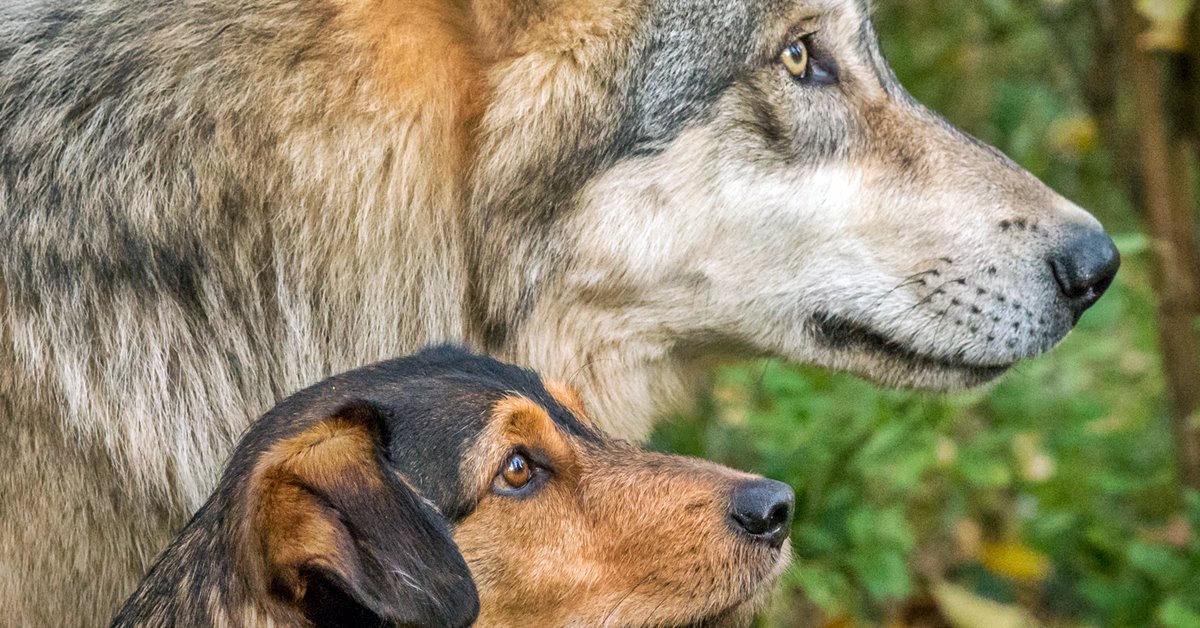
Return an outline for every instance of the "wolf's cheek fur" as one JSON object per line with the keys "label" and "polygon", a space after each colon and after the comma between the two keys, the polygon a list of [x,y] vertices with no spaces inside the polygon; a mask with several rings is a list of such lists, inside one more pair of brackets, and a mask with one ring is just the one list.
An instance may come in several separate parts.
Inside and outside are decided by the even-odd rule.
{"label": "wolf's cheek fur", "polygon": [[[571,333],[575,338],[641,339],[648,348],[666,336],[736,346],[857,372],[887,384],[942,388],[969,385],[1001,373],[1006,365],[1049,349],[1068,332],[1075,319],[1060,299],[1045,259],[1066,224],[1095,221],[1023,173],[1014,172],[997,159],[991,172],[936,164],[945,180],[935,184],[919,181],[913,171],[874,153],[838,155],[813,166],[763,167],[747,146],[728,143],[728,130],[701,127],[685,133],[664,153],[610,170],[589,185],[581,213],[568,231],[578,234],[573,272],[565,274],[563,292],[582,307],[623,308],[623,312],[608,311],[611,328],[593,325]],[[688,342],[675,340],[665,353]]]}
{"label": "wolf's cheek fur", "polygon": [[[574,234],[572,266],[529,320],[576,349],[562,376],[578,379],[599,361],[662,363],[699,346],[738,348],[853,371],[885,384],[947,389],[976,384],[1000,374],[1015,361],[1046,351],[1066,335],[1078,314],[1061,298],[1046,259],[1073,225],[1097,229],[1095,220],[1007,160],[906,98],[848,90],[812,97],[799,108],[770,91],[770,78],[732,87],[715,106],[712,118],[685,131],[659,154],[629,159],[592,179],[564,232]],[[685,390],[681,373],[665,367],[650,380],[624,382],[648,396]],[[631,394],[604,409],[616,418],[635,407]],[[575,327],[562,302],[575,311],[594,311],[587,323]]]}

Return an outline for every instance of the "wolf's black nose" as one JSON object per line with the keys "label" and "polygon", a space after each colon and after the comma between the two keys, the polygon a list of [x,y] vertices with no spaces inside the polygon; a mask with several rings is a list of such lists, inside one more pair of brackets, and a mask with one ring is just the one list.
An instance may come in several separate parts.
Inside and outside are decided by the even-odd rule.
{"label": "wolf's black nose", "polygon": [[731,516],[738,530],[746,534],[755,541],[766,543],[774,547],[780,547],[790,532],[794,502],[794,493],[790,486],[781,482],[767,479],[760,479],[741,483],[733,491]]}
{"label": "wolf's black nose", "polygon": [[1120,256],[1112,240],[1101,230],[1084,227],[1075,227],[1063,246],[1050,256],[1049,264],[1060,291],[1078,315],[1096,302],[1111,284],[1120,266]]}

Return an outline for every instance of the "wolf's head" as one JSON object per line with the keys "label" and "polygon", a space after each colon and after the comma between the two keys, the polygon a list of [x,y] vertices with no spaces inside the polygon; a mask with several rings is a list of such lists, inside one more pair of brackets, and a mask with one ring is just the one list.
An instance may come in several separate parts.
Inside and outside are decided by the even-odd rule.
{"label": "wolf's head", "polygon": [[[489,224],[481,237],[480,311],[492,344],[563,377],[579,377],[581,366],[604,370],[606,362],[650,367],[641,382],[648,392],[698,357],[724,353],[765,354],[856,372],[882,384],[943,389],[979,384],[1056,345],[1109,285],[1120,262],[1115,248],[1095,219],[1006,158],[918,104],[898,83],[879,51],[866,6],[855,0],[622,0],[508,2],[477,0],[474,15],[487,49],[490,96],[481,120],[474,203]],[[597,403],[602,414],[637,409],[614,399]]]}

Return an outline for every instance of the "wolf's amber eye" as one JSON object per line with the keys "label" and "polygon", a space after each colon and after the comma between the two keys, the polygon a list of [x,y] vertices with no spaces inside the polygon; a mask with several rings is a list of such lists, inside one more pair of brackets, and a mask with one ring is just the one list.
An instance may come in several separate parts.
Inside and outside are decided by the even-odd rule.
{"label": "wolf's amber eye", "polygon": [[809,72],[809,66],[810,62],[808,45],[802,40],[798,39],[786,48],[781,55],[781,60],[784,66],[792,77],[800,79],[806,78]]}
{"label": "wolf's amber eye", "polygon": [[823,86],[838,83],[838,67],[828,50],[822,49],[814,38],[817,33],[813,32],[792,41],[780,55],[780,61],[794,82],[808,86]]}
{"label": "wolf's amber eye", "polygon": [[523,487],[528,483],[532,476],[532,470],[528,461],[522,454],[515,454],[506,462],[505,466],[500,475],[500,477],[508,489],[519,489]]}

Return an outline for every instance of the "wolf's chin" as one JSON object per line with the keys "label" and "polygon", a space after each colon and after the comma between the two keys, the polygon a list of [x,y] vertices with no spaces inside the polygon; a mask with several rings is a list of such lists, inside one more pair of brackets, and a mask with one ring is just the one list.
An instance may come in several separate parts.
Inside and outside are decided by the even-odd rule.
{"label": "wolf's chin", "polygon": [[[1012,364],[1003,366],[921,367],[898,365],[893,367],[883,366],[871,372],[859,373],[865,378],[881,386],[897,389],[912,389],[936,392],[955,392],[980,387],[997,379],[1011,368]],[[889,372],[890,368],[905,369]]]}
{"label": "wolf's chin", "polygon": [[862,323],[834,314],[818,313],[813,316],[816,341],[826,349],[841,356],[832,366],[857,374],[879,385],[894,388],[913,388],[934,391],[953,391],[980,386],[997,378],[1015,365],[1016,360],[988,363],[979,363],[956,357],[936,356],[896,340]]}

